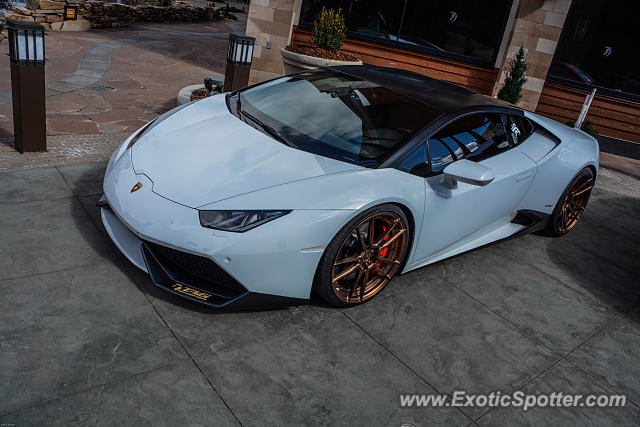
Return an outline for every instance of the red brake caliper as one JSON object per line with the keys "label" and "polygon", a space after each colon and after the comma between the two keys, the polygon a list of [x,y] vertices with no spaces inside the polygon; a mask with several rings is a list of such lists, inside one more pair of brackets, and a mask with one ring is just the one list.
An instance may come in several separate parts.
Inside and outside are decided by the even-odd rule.
{"label": "red brake caliper", "polygon": [[[387,247],[386,247],[379,252],[379,255],[384,258],[385,257],[387,253],[389,248]],[[381,262],[377,260],[376,264],[377,268],[381,266]],[[386,232],[386,228],[383,224],[382,229],[383,230],[381,231]],[[389,237],[390,236],[386,236],[384,240],[387,240]],[[373,272],[375,273],[378,271],[376,270]]]}

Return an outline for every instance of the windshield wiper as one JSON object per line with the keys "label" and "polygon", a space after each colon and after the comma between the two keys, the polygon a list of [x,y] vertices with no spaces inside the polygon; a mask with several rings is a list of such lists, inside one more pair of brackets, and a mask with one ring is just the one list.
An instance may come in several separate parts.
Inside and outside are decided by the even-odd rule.
{"label": "windshield wiper", "polygon": [[269,125],[261,121],[252,115],[244,111],[239,111],[239,116],[248,118],[256,124],[263,130],[267,133],[272,137],[282,143],[290,147],[296,148],[294,144],[289,141],[279,133],[279,132]]}

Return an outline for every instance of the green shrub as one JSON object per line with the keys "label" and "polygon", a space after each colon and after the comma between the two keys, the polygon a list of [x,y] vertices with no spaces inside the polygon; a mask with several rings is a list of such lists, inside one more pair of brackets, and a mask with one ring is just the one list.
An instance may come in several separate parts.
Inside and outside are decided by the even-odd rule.
{"label": "green shrub", "polygon": [[320,18],[314,21],[314,26],[312,34],[312,42],[318,47],[333,51],[337,51],[342,47],[346,34],[346,26],[345,21],[340,8],[336,11],[332,9],[326,9],[323,5]]}
{"label": "green shrub", "polygon": [[[592,124],[593,123],[588,120],[586,120],[582,123],[581,130],[588,134],[594,138],[598,138],[599,134],[595,129]],[[570,120],[565,123],[568,126],[574,127],[575,123],[575,121]]]}
{"label": "green shrub", "polygon": [[517,53],[515,58],[510,61],[509,66],[504,85],[499,92],[497,96],[500,99],[515,105],[522,99],[522,88],[526,81],[525,73],[527,69],[527,65],[525,59],[525,52],[522,46]]}

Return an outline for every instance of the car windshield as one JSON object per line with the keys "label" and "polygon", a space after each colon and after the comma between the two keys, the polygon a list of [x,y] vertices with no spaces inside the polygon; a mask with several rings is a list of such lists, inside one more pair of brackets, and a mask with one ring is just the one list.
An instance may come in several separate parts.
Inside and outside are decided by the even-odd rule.
{"label": "car windshield", "polygon": [[374,167],[440,115],[437,112],[416,100],[375,83],[332,70],[320,69],[274,80],[240,92],[241,109],[281,136],[283,141],[299,149],[316,154],[367,167]]}

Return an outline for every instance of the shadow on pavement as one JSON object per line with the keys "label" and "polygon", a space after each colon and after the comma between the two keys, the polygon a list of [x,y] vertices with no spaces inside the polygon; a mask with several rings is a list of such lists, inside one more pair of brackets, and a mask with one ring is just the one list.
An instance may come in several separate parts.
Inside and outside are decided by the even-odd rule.
{"label": "shadow on pavement", "polygon": [[580,223],[566,235],[559,238],[551,238],[547,247],[547,254],[559,271],[558,279],[581,293],[591,296],[608,306],[625,312],[640,304],[640,278],[638,265],[640,221],[631,213],[640,214],[640,199],[600,190],[601,197],[592,197]]}

